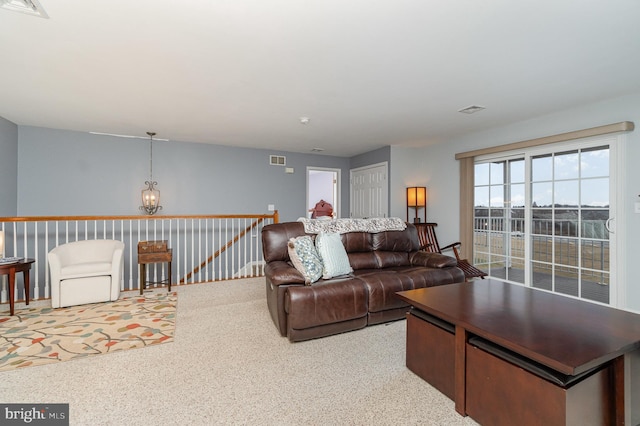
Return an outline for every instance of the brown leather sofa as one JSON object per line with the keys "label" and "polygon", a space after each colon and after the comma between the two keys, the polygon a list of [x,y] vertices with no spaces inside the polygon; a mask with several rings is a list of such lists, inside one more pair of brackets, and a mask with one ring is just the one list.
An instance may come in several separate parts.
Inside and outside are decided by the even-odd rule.
{"label": "brown leather sofa", "polygon": [[386,231],[377,233],[353,232],[342,234],[341,238],[347,252],[353,273],[347,276],[318,281],[311,285],[305,285],[305,277],[291,265],[287,245],[290,238],[306,235],[303,224],[298,221],[266,225],[262,231],[263,254],[266,264],[265,268],[267,301],[271,316],[282,336],[287,336],[291,342],[311,339],[358,329],[371,325],[405,318],[409,306],[395,296],[395,292],[465,281],[463,270],[456,267],[456,259],[442,254],[420,251],[416,227],[409,223],[404,231]]}

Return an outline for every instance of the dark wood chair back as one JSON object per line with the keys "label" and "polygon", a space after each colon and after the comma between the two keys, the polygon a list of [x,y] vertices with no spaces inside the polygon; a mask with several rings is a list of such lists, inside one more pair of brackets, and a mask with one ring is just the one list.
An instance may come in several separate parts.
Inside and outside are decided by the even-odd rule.
{"label": "dark wood chair back", "polygon": [[461,245],[459,241],[440,248],[435,231],[436,223],[430,222],[432,223],[418,223],[414,224],[418,232],[418,236],[420,244],[420,249],[424,251],[443,254],[443,251],[451,250],[458,262],[457,266],[463,270],[467,280],[478,277],[484,279],[488,274],[469,263],[469,261],[465,259],[461,259],[458,250]]}

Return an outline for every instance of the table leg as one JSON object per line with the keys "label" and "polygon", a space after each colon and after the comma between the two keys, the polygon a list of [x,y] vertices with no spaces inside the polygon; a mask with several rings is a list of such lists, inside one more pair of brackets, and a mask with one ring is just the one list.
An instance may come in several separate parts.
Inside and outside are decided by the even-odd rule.
{"label": "table leg", "polygon": [[8,291],[9,295],[10,311],[10,315],[13,316],[14,314],[14,305],[15,283],[15,269],[11,268],[9,272],[9,276]]}
{"label": "table leg", "polygon": [[143,292],[145,288],[146,278],[146,266],[143,262],[140,265],[140,285],[139,283],[140,291],[140,295],[143,295]]}
{"label": "table leg", "polygon": [[613,360],[613,387],[614,385],[613,394],[614,398],[615,420],[615,425],[621,425],[625,424],[625,378],[624,355],[622,355]]}
{"label": "table leg", "polygon": [[172,263],[170,260],[168,263],[168,289],[169,293],[171,291],[172,277]]}
{"label": "table leg", "polygon": [[468,339],[467,330],[460,326],[456,325],[455,330],[455,408],[458,413],[466,417],[466,344]]}
{"label": "table leg", "polygon": [[26,305],[29,305],[30,293],[30,270],[26,268],[23,272],[24,289],[25,293],[25,301]]}

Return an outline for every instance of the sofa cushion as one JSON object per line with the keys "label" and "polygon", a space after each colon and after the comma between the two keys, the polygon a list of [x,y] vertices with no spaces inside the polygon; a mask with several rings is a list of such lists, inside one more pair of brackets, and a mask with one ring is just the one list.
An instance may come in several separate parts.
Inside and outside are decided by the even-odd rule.
{"label": "sofa cushion", "polygon": [[427,252],[421,251],[410,253],[410,259],[411,265],[417,266],[421,266],[433,268],[440,268],[453,267],[457,266],[457,262],[456,258],[436,253]]}
{"label": "sofa cushion", "polygon": [[348,233],[341,234],[342,241],[345,248],[348,253],[363,252],[372,252],[373,248],[372,243],[373,237],[373,233],[359,232],[352,232]]}
{"label": "sofa cushion", "polygon": [[406,252],[386,251],[374,251],[378,264],[380,268],[386,268],[398,266],[407,266],[411,265],[409,255],[410,254]]}
{"label": "sofa cushion", "polygon": [[354,271],[364,269],[377,269],[379,266],[376,256],[374,252],[349,252],[348,254],[349,262]]}
{"label": "sofa cushion", "polygon": [[302,273],[305,278],[305,283],[310,284],[316,282],[322,277],[323,271],[323,262],[318,254],[311,236],[299,236],[301,237],[291,238],[288,243],[288,251],[289,257],[292,263],[297,270]]}
{"label": "sofa cushion", "polygon": [[380,270],[374,274],[360,274],[356,277],[363,281],[368,291],[368,308],[369,312],[377,312],[397,308],[401,308],[409,305],[396,296],[396,292],[410,290],[414,289],[413,282],[409,276],[392,271]]}
{"label": "sofa cushion", "polygon": [[395,271],[400,274],[408,276],[412,280],[414,288],[420,288],[436,286],[446,284],[464,282],[464,272],[460,269],[455,267],[439,268],[434,268],[414,266],[408,267],[394,267],[389,269]]}
{"label": "sofa cushion", "polygon": [[281,223],[265,225],[262,230],[263,256],[266,262],[277,261],[288,261],[288,241],[292,238],[305,235],[303,224],[298,222]]}
{"label": "sofa cushion", "polygon": [[353,270],[350,265],[348,256],[339,234],[335,233],[320,233],[316,238],[316,247],[324,265],[323,272],[323,278],[326,279],[351,273]]}
{"label": "sofa cushion", "polygon": [[285,295],[284,308],[288,315],[288,328],[293,329],[302,329],[346,321],[367,316],[367,292],[362,281],[356,278],[337,279],[327,281],[321,280],[313,286],[292,286],[287,288]]}
{"label": "sofa cushion", "polygon": [[403,231],[388,231],[377,233],[372,235],[372,246],[373,250],[378,251],[410,252],[419,250],[419,242],[415,226],[409,226]]}

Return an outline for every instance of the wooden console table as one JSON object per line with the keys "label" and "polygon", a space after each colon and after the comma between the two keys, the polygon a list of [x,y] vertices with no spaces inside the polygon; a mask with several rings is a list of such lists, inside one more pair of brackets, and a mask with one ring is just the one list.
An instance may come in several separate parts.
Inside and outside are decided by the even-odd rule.
{"label": "wooden console table", "polygon": [[[496,280],[485,280],[398,292],[398,296],[412,306],[407,323],[407,366],[455,401],[456,411],[463,415],[469,415],[480,423],[503,424],[526,424],[537,421],[547,424],[564,424],[571,419],[593,416],[589,421],[598,424],[623,424],[625,419],[624,354],[640,347],[640,315]],[[575,384],[555,384],[514,364],[474,345],[473,340],[484,342],[552,373],[569,379],[583,375]],[[528,410],[533,418],[526,418]],[[546,422],[542,418],[553,419]]]}
{"label": "wooden console table", "polygon": [[23,276],[25,295],[25,301],[26,305],[29,305],[30,281],[30,269],[35,260],[30,258],[25,258],[13,263],[0,265],[0,276],[5,275],[9,275],[8,289],[8,293],[10,308],[10,315],[14,315],[14,305],[15,283],[15,274],[18,272],[22,272]]}
{"label": "wooden console table", "polygon": [[[147,283],[156,284],[160,284],[167,283],[169,292],[171,291],[172,271],[172,249],[168,248],[166,240],[162,240],[160,241],[142,241],[138,243],[138,263],[140,266],[140,295],[142,295]],[[146,278],[146,265],[153,263],[167,263],[168,271],[168,277],[164,280],[153,282],[148,282]]]}

